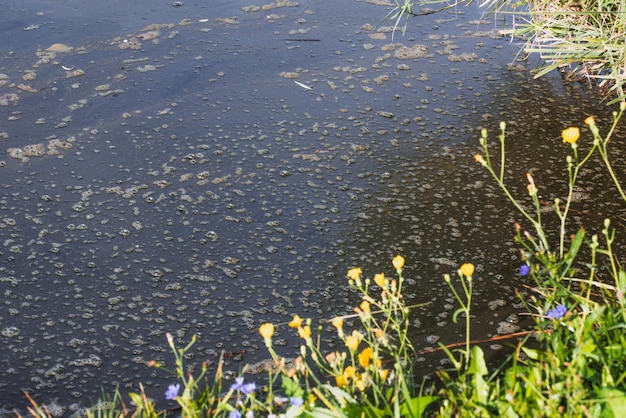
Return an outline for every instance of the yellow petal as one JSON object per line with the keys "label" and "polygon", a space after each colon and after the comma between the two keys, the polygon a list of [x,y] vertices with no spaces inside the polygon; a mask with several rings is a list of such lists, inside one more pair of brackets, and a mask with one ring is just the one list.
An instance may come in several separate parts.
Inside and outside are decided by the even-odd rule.
{"label": "yellow petal", "polygon": [[473,275],[475,268],[473,264],[471,263],[466,263],[461,266],[460,270],[463,275],[467,277],[471,277]]}
{"label": "yellow petal", "polygon": [[292,328],[299,328],[301,325],[303,321],[303,319],[298,315],[294,315],[292,321],[287,325]]}
{"label": "yellow petal", "polygon": [[384,288],[385,288],[386,282],[385,277],[383,273],[379,273],[374,276],[374,281],[379,287]]}
{"label": "yellow petal", "polygon": [[274,333],[274,325],[270,323],[265,323],[260,326],[259,331],[261,335],[264,339],[271,339]]}
{"label": "yellow petal", "polygon": [[358,361],[361,366],[365,368],[366,367],[370,364],[373,357],[373,351],[371,347],[366,347],[358,356]]}
{"label": "yellow petal", "polygon": [[303,339],[309,339],[311,336],[311,331],[310,326],[306,325],[306,326],[299,328],[298,331],[299,336]]}
{"label": "yellow petal", "polygon": [[567,143],[572,144],[576,143],[580,136],[580,132],[579,128],[575,127],[570,127],[562,131],[562,138],[564,143]]}
{"label": "yellow petal", "polygon": [[360,304],[360,308],[362,311],[367,313],[370,312],[370,304],[368,301],[364,301]]}
{"label": "yellow petal", "polygon": [[396,270],[400,270],[403,268],[405,261],[403,257],[399,255],[398,255],[393,258],[392,263],[394,267]]}
{"label": "yellow petal", "polygon": [[353,268],[349,270],[347,274],[350,279],[355,280],[355,281],[359,279],[362,273],[362,270],[359,268]]}
{"label": "yellow petal", "polygon": [[336,327],[337,329],[341,329],[343,325],[343,317],[335,317],[332,321],[332,325]]}

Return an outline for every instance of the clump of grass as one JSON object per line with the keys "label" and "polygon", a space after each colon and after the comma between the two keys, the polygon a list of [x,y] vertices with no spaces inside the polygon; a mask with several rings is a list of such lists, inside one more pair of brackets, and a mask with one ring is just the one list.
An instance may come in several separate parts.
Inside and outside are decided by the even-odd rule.
{"label": "clump of grass", "polygon": [[[545,63],[535,71],[535,77],[540,77],[555,70],[564,71],[570,79],[583,79],[596,84],[609,100],[608,105],[623,101],[626,97],[624,86],[626,79],[626,3],[620,0],[487,0],[479,4],[488,13],[500,16],[510,16],[508,27],[503,29],[502,33],[527,40],[523,49],[524,54],[537,54]],[[461,4],[470,5],[474,0],[455,1],[441,0],[412,1],[404,0],[402,4],[396,0],[396,4],[385,19],[392,19],[395,23],[394,32],[404,20],[402,32],[406,31],[406,19],[411,16],[418,16],[423,13],[414,11],[420,6],[437,4],[444,5],[441,10]]]}

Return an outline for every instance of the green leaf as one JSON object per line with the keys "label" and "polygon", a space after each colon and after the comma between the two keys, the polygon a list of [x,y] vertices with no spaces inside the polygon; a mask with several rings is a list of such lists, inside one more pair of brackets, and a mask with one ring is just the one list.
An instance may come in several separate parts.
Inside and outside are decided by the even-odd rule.
{"label": "green leaf", "polygon": [[626,272],[622,270],[621,269],[618,273],[618,282],[619,290],[623,291],[626,286]]}
{"label": "green leaf", "polygon": [[351,405],[345,409],[345,411],[349,417],[377,418],[382,418],[391,416],[391,411],[387,409],[387,410],[380,409],[370,405]]}
{"label": "green leaf", "polygon": [[295,418],[299,417],[303,414],[304,410],[304,405],[299,405],[301,406],[291,406],[285,411],[284,415],[281,415],[285,418]]}
{"label": "green leaf", "polygon": [[577,232],[573,240],[569,250],[566,258],[572,260],[575,258],[583,242],[585,234],[585,232],[584,228],[580,228]]}
{"label": "green leaf", "polygon": [[439,341],[439,346],[444,352],[453,364],[455,368],[458,372],[461,366],[461,361],[457,360],[453,353],[444,345],[440,342]]}
{"label": "green leaf", "polygon": [[603,388],[599,393],[600,400],[605,402],[605,406],[603,407],[601,417],[603,418],[626,417],[626,393],[614,388]]}
{"label": "green leaf", "polygon": [[526,355],[530,358],[534,360],[536,360],[539,358],[539,354],[537,350],[531,349],[527,347],[522,347],[522,349]]}
{"label": "green leaf", "polygon": [[347,416],[348,415],[344,414],[339,410],[335,411],[325,408],[319,407],[315,407],[310,411],[310,415],[315,418],[342,418]]}
{"label": "green leaf", "polygon": [[474,346],[472,349],[470,364],[469,368],[467,372],[470,374],[482,375],[481,376],[488,374],[488,369],[486,364],[483,350],[478,346]]}
{"label": "green leaf", "polygon": [[357,402],[349,393],[344,391],[337,387],[327,384],[321,386],[325,389],[329,391],[332,395],[338,402],[338,403],[342,405],[346,403],[353,404]]}
{"label": "green leaf", "polygon": [[128,395],[132,402],[136,404],[137,405],[141,405],[143,404],[143,400],[140,394],[131,392],[132,393],[128,393]]}
{"label": "green leaf", "polygon": [[452,318],[453,322],[453,323],[457,323],[457,319],[458,315],[465,312],[465,309],[463,308],[458,308],[454,313]]}
{"label": "green leaf", "polygon": [[[414,397],[405,401],[401,406],[400,412],[402,416],[409,416],[408,412],[409,410],[413,411],[415,417],[419,417],[423,416],[424,412],[428,406],[440,399],[436,396],[431,396],[423,395],[425,396]],[[409,408],[408,402],[411,404]]]}
{"label": "green leaf", "polygon": [[305,392],[304,391],[297,382],[283,374],[282,379],[282,387],[287,397],[298,397],[302,398]]}

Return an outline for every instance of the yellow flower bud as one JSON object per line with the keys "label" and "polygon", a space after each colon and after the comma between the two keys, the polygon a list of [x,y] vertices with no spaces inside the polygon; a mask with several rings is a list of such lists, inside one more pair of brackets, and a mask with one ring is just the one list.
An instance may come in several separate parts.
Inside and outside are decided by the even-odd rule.
{"label": "yellow flower bud", "polygon": [[371,347],[366,347],[358,356],[358,361],[361,366],[365,368],[370,365],[371,361],[373,357],[373,351]]}
{"label": "yellow flower bud", "polygon": [[483,155],[479,154],[475,154],[474,157],[475,161],[481,164],[481,165],[485,165],[487,164],[485,160],[484,159]]}
{"label": "yellow flower bud", "polygon": [[374,276],[374,282],[380,287],[385,289],[386,283],[385,277],[383,273],[379,273]]}
{"label": "yellow flower bud", "polygon": [[528,190],[530,195],[533,196],[537,194],[538,190],[535,184],[533,177],[530,173],[526,173],[529,184],[528,183],[527,188]]}
{"label": "yellow flower bud", "polygon": [[473,264],[471,263],[464,263],[460,268],[461,273],[465,276],[467,277],[471,277],[473,275],[475,268]]}
{"label": "yellow flower bud", "polygon": [[578,127],[570,127],[562,131],[562,138],[564,143],[567,143],[572,144],[576,143],[580,136],[580,131]]}
{"label": "yellow flower bud", "polygon": [[352,334],[346,337],[346,339],[345,343],[347,347],[350,351],[355,352],[357,349],[362,339],[362,335],[357,331],[353,330]]}
{"label": "yellow flower bud", "polygon": [[328,354],[325,357],[326,360],[331,367],[333,367],[336,365],[337,357],[338,359],[337,352],[332,352]]}
{"label": "yellow flower bud", "polygon": [[271,339],[274,333],[274,325],[270,323],[265,323],[260,326],[259,331],[261,335],[266,341],[266,343],[269,339],[271,342]]}
{"label": "yellow flower bud", "polygon": [[366,383],[363,379],[359,378],[355,383],[356,387],[362,392],[365,391],[366,387],[367,387]]}
{"label": "yellow flower bud", "polygon": [[347,385],[347,379],[343,374],[341,375],[335,376],[336,384],[338,388],[341,388]]}
{"label": "yellow flower bud", "polygon": [[298,330],[299,337],[306,340],[311,338],[311,329],[309,325],[305,325],[307,326],[301,327]]}
{"label": "yellow flower bud", "polygon": [[349,278],[355,281],[357,281],[359,280],[362,273],[362,272],[361,268],[353,268],[349,270],[347,274]]}
{"label": "yellow flower bud", "polygon": [[287,325],[292,328],[299,328],[301,325],[303,321],[303,319],[298,315],[294,315],[292,321]]}
{"label": "yellow flower bud", "polygon": [[368,313],[370,312],[370,302],[367,301],[367,300],[363,300],[359,307],[363,312]]}
{"label": "yellow flower bud", "polygon": [[595,124],[595,120],[593,116],[588,116],[584,121],[585,124],[590,126]]}
{"label": "yellow flower bud", "polygon": [[405,261],[403,257],[399,255],[398,255],[393,258],[392,263],[395,269],[398,271],[402,269]]}
{"label": "yellow flower bud", "polygon": [[332,320],[331,324],[337,328],[337,329],[341,329],[343,325],[343,317],[336,317]]}

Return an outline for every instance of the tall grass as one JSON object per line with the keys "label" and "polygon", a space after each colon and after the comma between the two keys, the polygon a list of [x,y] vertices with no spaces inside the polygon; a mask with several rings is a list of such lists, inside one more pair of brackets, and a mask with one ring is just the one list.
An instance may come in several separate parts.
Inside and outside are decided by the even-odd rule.
{"label": "tall grass", "polygon": [[[501,32],[525,40],[523,50],[524,54],[537,54],[544,63],[535,70],[535,77],[539,77],[556,70],[563,71],[571,80],[585,80],[598,87],[610,105],[626,99],[624,88],[626,81],[626,2],[622,0],[486,0],[478,5],[487,13],[510,17]],[[408,0],[395,0],[396,4],[386,18],[394,21],[394,29],[402,28],[403,34],[406,29],[409,17],[424,14],[418,10],[420,6],[440,5],[444,8],[473,3],[473,0],[467,0],[452,2],[445,0],[427,0],[419,2]]]}

